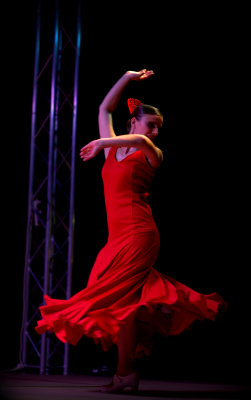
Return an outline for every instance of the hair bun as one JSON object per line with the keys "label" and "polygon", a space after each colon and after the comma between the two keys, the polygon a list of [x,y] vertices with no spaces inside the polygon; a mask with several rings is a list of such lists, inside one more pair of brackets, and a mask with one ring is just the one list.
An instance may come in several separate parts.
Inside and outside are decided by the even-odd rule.
{"label": "hair bun", "polygon": [[127,102],[130,114],[132,114],[136,107],[140,106],[141,104],[142,106],[142,101],[141,103],[138,99],[130,98],[127,101]]}

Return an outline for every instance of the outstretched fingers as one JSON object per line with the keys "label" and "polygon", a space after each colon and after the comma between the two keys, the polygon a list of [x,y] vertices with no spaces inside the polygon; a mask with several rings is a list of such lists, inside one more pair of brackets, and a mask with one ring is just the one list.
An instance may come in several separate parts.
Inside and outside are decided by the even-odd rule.
{"label": "outstretched fingers", "polygon": [[89,143],[80,150],[80,158],[84,161],[86,161],[94,157],[100,152],[101,148],[99,144],[99,140],[95,140]]}
{"label": "outstretched fingers", "polygon": [[139,71],[141,72],[140,79],[141,80],[146,79],[153,75],[154,73],[154,71],[153,70],[149,70],[143,69],[145,70]]}
{"label": "outstretched fingers", "polygon": [[128,71],[127,73],[131,78],[133,80],[143,80],[148,78],[154,74],[154,71],[152,70],[143,69],[139,71]]}
{"label": "outstretched fingers", "polygon": [[81,147],[80,154],[80,158],[84,161],[86,161],[88,158],[90,154],[90,150],[89,145],[84,146],[82,149]]}

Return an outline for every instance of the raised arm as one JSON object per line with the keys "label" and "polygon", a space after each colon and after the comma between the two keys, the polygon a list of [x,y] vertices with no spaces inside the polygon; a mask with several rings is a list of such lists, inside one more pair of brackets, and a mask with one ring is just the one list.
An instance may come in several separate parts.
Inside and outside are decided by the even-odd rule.
{"label": "raised arm", "polygon": [[[115,84],[108,93],[100,105],[99,110],[99,114],[98,118],[100,138],[108,138],[115,137],[116,135],[113,128],[112,114],[116,107],[123,91],[131,80],[142,80],[146,79],[152,75],[154,71],[148,71],[145,69],[137,72],[133,71],[127,71]],[[104,148],[106,157],[109,151],[109,148]]]}

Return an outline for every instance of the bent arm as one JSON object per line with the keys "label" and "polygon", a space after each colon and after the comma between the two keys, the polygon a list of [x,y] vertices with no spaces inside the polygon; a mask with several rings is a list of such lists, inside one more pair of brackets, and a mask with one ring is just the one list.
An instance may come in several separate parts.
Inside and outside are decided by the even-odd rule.
{"label": "bent arm", "polygon": [[[111,138],[116,136],[113,127],[112,115],[118,103],[122,93],[128,84],[132,80],[142,80],[146,79],[152,75],[154,71],[148,71],[144,69],[138,72],[132,71],[127,71],[115,84],[109,91],[100,105],[99,110],[99,114],[98,118],[100,138]],[[105,156],[107,156],[109,149],[105,149]]]}
{"label": "bent arm", "polygon": [[100,112],[113,113],[118,103],[122,93],[125,88],[128,84],[131,79],[131,75],[129,70],[117,81],[107,94],[104,99],[100,105],[99,110]]}
{"label": "bent arm", "polygon": [[111,147],[134,147],[140,149],[146,156],[150,164],[154,168],[159,167],[163,159],[163,155],[161,150],[157,147],[154,144],[150,139],[145,136],[141,135],[133,134],[128,134],[124,135],[107,138],[102,138],[91,142],[81,149],[80,155],[84,162],[94,157],[103,149],[107,149]]}
{"label": "bent arm", "polygon": [[[116,135],[113,128],[112,114],[116,107],[123,91],[131,79],[127,73],[120,78],[108,93],[101,104],[99,108],[98,122],[99,124],[99,132],[100,138],[108,138],[115,137]],[[109,149],[105,149],[105,156],[107,156]]]}

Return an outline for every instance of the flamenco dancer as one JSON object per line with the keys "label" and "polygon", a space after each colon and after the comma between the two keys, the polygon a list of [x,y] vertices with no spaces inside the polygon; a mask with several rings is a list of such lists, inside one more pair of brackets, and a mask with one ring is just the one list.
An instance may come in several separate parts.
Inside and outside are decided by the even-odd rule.
{"label": "flamenco dancer", "polygon": [[160,167],[163,157],[162,151],[154,145],[154,141],[163,122],[163,116],[156,107],[142,104],[137,100],[129,99],[128,104],[131,115],[127,134],[116,136],[113,128],[112,115],[126,86],[133,80],[142,81],[153,76],[153,71],[144,69],[138,72],[128,71],[121,77],[104,98],[99,110],[99,126],[100,138],[92,141],[81,149],[80,154],[83,161],[88,161],[104,149],[105,159],[102,172],[109,235],[107,243],[97,256],[88,281],[87,287],[67,300],[59,300],[45,296],[46,305],[40,307],[42,318],[37,324],[36,331],[41,334],[48,330],[54,333],[62,341],[75,345],[83,335],[94,339],[96,343],[101,343],[104,350],[108,350],[114,343],[118,350],[118,361],[116,373],[111,383],[100,388],[104,392],[137,391],[139,379],[134,362],[143,355],[149,355],[152,345],[153,335],[157,333],[164,336],[177,335],[189,327],[194,320],[215,319],[224,306],[224,301],[217,293],[201,294],[154,269],[154,264],[158,255],[160,243],[159,236],[148,201],[149,188],[156,171]]}

